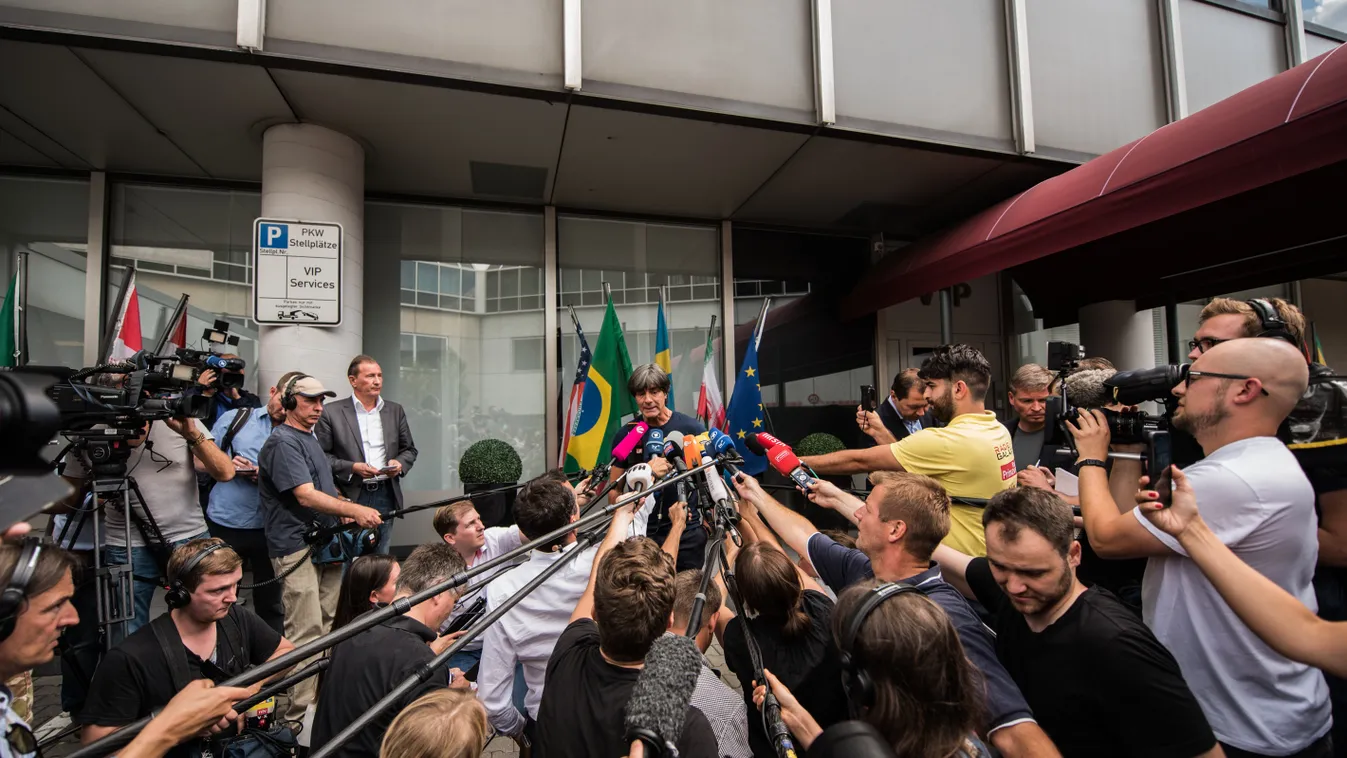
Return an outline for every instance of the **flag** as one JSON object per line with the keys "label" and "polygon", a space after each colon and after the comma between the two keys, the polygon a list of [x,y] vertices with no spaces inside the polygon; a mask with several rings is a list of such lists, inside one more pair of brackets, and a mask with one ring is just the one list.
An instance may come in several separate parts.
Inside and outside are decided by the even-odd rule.
{"label": "flag", "polygon": [[1316,324],[1312,321],[1309,327],[1310,331],[1309,344],[1306,348],[1312,353],[1311,362],[1327,366],[1327,364],[1319,337]]}
{"label": "flag", "polygon": [[17,272],[9,285],[8,291],[0,308],[0,367],[12,367],[17,366],[18,353],[20,341],[18,332],[19,322],[17,310],[19,305],[17,288],[18,282]]}
{"label": "flag", "polygon": [[662,289],[657,312],[657,325],[654,363],[664,370],[670,377],[670,387],[667,395],[666,406],[671,410],[675,410],[674,391],[672,376],[671,344],[669,332],[666,320]]}
{"label": "flag", "polygon": [[704,353],[704,362],[702,380],[699,395],[697,415],[706,427],[725,429],[725,411],[715,369],[713,339],[714,326],[708,332],[708,337]]}
{"label": "flag", "polygon": [[189,295],[184,293],[172,314],[156,346],[154,355],[161,355],[174,354],[178,350],[187,346],[187,325],[188,315],[187,306]]}
{"label": "flag", "polygon": [[744,472],[755,476],[761,474],[767,468],[767,459],[752,452],[745,443],[748,435],[766,431],[764,424],[766,417],[763,406],[758,365],[758,342],[760,338],[761,320],[750,341],[742,364],[737,375],[734,390],[726,416],[726,429],[745,462],[741,467]]}
{"label": "flag", "polygon": [[581,407],[589,369],[593,356],[578,320],[575,320],[575,327],[579,342],[579,359],[569,401],[561,448],[561,460],[558,465],[566,468],[570,443],[581,417]]}
{"label": "flag", "polygon": [[606,462],[611,452],[612,439],[625,416],[637,413],[638,409],[626,386],[633,369],[621,326],[610,297],[604,319],[588,371],[577,421],[567,448],[566,470],[593,469],[597,463]]}
{"label": "flag", "polygon": [[135,273],[133,269],[128,274],[122,291],[119,296],[117,313],[111,333],[107,356],[108,361],[123,361],[143,349],[140,316],[135,280]]}

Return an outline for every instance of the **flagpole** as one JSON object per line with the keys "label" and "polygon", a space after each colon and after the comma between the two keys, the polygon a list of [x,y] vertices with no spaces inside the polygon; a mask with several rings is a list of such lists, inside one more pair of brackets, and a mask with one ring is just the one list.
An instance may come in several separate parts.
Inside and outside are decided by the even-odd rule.
{"label": "flagpole", "polygon": [[112,312],[114,316],[109,322],[101,343],[99,351],[100,361],[105,362],[109,359],[114,340],[120,328],[121,317],[129,294],[134,289],[135,269],[128,267],[119,293]]}
{"label": "flagpole", "polygon": [[[714,332],[717,320],[717,314],[713,313],[711,318],[706,345],[708,350],[713,348]],[[708,405],[706,418],[702,419],[703,423],[709,430],[713,425],[713,420],[710,416],[710,409]],[[721,358],[722,366],[725,365],[723,355]],[[720,373],[724,373],[723,369]],[[705,355],[703,360],[705,361]]]}
{"label": "flagpole", "polygon": [[160,356],[166,346],[172,331],[174,331],[179,319],[187,307],[189,295],[184,292],[167,322],[159,338],[155,344],[151,354],[154,356]]}
{"label": "flagpole", "polygon": [[755,350],[759,347],[761,339],[765,326],[765,319],[771,304],[772,297],[766,297],[763,302],[753,336]]}
{"label": "flagpole", "polygon": [[16,291],[14,347],[14,366],[23,366],[28,363],[27,336],[28,277],[29,265],[29,254],[26,250],[18,253],[16,263],[17,284]]}

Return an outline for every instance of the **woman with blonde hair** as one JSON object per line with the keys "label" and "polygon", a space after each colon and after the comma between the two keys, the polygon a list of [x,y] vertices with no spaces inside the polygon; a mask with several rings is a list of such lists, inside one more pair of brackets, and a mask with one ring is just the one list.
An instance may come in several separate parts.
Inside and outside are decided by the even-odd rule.
{"label": "woman with blonde hair", "polygon": [[395,718],[385,733],[380,752],[380,758],[477,758],[485,748],[488,739],[489,729],[485,710],[471,691],[441,688],[425,695],[414,701]]}

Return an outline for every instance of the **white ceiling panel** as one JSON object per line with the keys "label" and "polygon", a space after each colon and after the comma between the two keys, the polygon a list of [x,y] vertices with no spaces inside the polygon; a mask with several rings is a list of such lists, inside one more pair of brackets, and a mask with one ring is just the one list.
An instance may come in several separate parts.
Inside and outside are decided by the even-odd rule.
{"label": "white ceiling panel", "polygon": [[[0,70],[7,73],[0,77],[0,104],[95,168],[150,172],[186,176],[201,176],[202,172],[91,70],[70,48],[4,40],[0,45]],[[178,65],[178,60],[164,57],[162,66]]]}
{"label": "white ceiling panel", "polygon": [[834,223],[862,204],[916,206],[932,203],[998,166],[1001,159],[972,157],[903,147],[815,136],[735,216],[741,219],[807,225]]}
{"label": "white ceiling panel", "polygon": [[473,190],[471,163],[476,162],[547,171],[549,184],[565,124],[565,104],[407,84],[274,69],[272,73],[303,121],[315,122],[347,132],[363,142],[371,152],[367,159],[366,180],[368,190],[450,197],[493,197]]}
{"label": "white ceiling panel", "polygon": [[99,50],[83,50],[80,55],[109,83],[215,178],[261,180],[261,141],[259,125],[294,121],[288,107],[263,67]]}
{"label": "white ceiling panel", "polygon": [[555,200],[557,205],[593,209],[717,218],[727,217],[800,146],[807,135],[780,132],[655,115],[577,106],[572,108],[558,173]]}

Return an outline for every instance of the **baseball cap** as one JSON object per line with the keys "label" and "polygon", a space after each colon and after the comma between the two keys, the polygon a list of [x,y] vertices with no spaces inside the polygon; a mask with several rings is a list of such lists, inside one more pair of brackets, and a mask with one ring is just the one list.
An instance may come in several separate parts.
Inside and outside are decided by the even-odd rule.
{"label": "baseball cap", "polygon": [[312,398],[321,396],[332,397],[336,397],[336,393],[325,388],[317,378],[307,376],[300,379],[295,382],[292,390],[292,394],[299,395]]}

